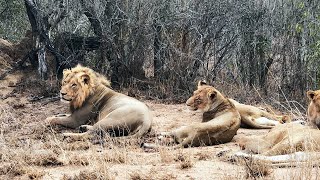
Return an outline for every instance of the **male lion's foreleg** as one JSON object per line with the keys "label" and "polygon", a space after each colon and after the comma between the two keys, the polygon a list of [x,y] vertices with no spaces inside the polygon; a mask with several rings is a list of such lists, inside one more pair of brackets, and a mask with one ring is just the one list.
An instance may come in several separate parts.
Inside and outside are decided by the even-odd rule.
{"label": "male lion's foreleg", "polygon": [[48,125],[60,125],[71,128],[75,128],[79,126],[80,125],[81,125],[80,123],[73,119],[71,115],[67,116],[69,115],[57,115],[55,116],[54,116],[46,118],[45,123]]}

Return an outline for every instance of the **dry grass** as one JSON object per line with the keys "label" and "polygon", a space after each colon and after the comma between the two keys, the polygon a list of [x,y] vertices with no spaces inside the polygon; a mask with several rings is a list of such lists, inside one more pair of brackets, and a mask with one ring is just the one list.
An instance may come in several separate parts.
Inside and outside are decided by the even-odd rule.
{"label": "dry grass", "polygon": [[257,160],[253,160],[252,158],[249,160],[248,160],[244,158],[243,159],[246,171],[246,176],[247,178],[254,177],[252,178],[260,177],[264,177],[270,175],[272,171],[270,163],[263,161]]}
{"label": "dry grass", "polygon": [[177,166],[181,169],[187,169],[192,167],[193,165],[191,158],[191,156],[187,153],[179,152],[174,159],[175,161],[179,162],[179,166]]}
{"label": "dry grass", "polygon": [[[24,177],[31,179],[50,179],[51,175],[59,179],[69,179],[73,180],[84,179],[160,179],[168,180],[171,179],[203,179],[207,178],[216,179],[244,179],[246,173],[249,178],[264,177],[270,177],[270,173],[280,169],[275,169],[271,170],[267,168],[266,164],[253,162],[246,165],[236,162],[233,164],[220,161],[213,155],[225,145],[210,147],[191,148],[183,149],[174,149],[171,147],[163,147],[155,152],[145,152],[138,146],[144,140],[134,139],[120,139],[108,137],[100,141],[103,143],[95,144],[90,141],[80,141],[68,142],[62,138],[61,132],[76,132],[76,130],[57,128],[48,128],[43,125],[43,119],[54,112],[62,106],[59,104],[48,104],[43,108],[41,103],[29,104],[27,102],[23,108],[16,109],[9,105],[0,105],[0,179],[18,179]],[[154,119],[155,121],[154,130],[161,131],[167,131],[171,129],[197,121],[197,115],[190,113],[181,110],[183,106],[175,105],[160,105],[149,103],[157,114]],[[303,169],[304,174],[300,177],[312,177],[314,171]],[[152,131],[146,141],[155,141],[155,134],[158,132]],[[238,147],[233,142],[227,144],[228,148],[237,149]],[[286,178],[295,177],[287,174]],[[253,133],[260,133],[258,130]],[[59,112],[64,113],[61,109]],[[41,111],[37,115],[37,111]]]}
{"label": "dry grass", "polygon": [[21,163],[17,162],[12,162],[10,163],[1,163],[0,168],[0,175],[18,176],[22,175],[26,173],[26,171],[24,167]]}
{"label": "dry grass", "polygon": [[159,174],[160,173],[153,169],[152,169],[147,173],[143,173],[140,171],[135,171],[137,172],[130,173],[130,179],[133,180],[173,180],[177,179],[177,176],[171,173]]}
{"label": "dry grass", "polygon": [[111,180],[115,179],[114,177],[110,175],[108,171],[100,169],[96,170],[88,170],[80,171],[80,173],[72,176],[68,175],[63,175],[62,180]]}

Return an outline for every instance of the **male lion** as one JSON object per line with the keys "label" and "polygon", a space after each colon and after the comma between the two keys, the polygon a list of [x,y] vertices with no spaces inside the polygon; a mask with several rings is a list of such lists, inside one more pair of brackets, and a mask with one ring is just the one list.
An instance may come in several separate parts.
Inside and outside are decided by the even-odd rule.
{"label": "male lion", "polygon": [[[202,122],[195,123],[187,126],[183,126],[171,132],[163,133],[161,135],[172,137],[178,145],[175,147],[187,147],[191,146],[212,145],[230,142],[236,133],[240,126],[240,116],[234,105],[217,90],[213,87],[208,85],[205,82],[201,81],[198,84],[198,89],[194,92],[193,96],[188,99],[186,103],[189,109],[193,111],[200,110],[204,112],[203,115]],[[149,148],[154,148],[154,145],[144,144],[144,147]]]}
{"label": "male lion", "polygon": [[77,140],[91,137],[97,133],[101,134],[108,133],[112,136],[123,136],[132,135],[138,137],[143,135],[150,130],[152,122],[151,114],[147,106],[143,103],[135,99],[116,92],[109,88],[110,83],[102,75],[95,72],[91,69],[79,65],[70,70],[63,70],[63,76],[62,85],[60,93],[63,100],[69,101],[70,105],[71,115],[59,115],[47,118],[46,121],[51,125],[60,125],[71,128],[76,128],[80,126],[81,131],[87,131],[83,133],[64,133],[65,136],[68,136]]}
{"label": "male lion", "polygon": [[257,107],[240,103],[232,99],[229,99],[235,106],[238,111],[239,111],[241,118],[241,127],[245,127],[259,129],[267,129],[272,128],[276,125],[287,122],[291,121],[289,117],[287,116],[282,116],[274,115],[268,112]]}
{"label": "male lion", "polygon": [[320,90],[312,91],[311,90],[307,92],[307,95],[310,100],[310,103],[308,107],[307,115],[309,122],[310,120],[311,125],[315,127],[320,128]]}

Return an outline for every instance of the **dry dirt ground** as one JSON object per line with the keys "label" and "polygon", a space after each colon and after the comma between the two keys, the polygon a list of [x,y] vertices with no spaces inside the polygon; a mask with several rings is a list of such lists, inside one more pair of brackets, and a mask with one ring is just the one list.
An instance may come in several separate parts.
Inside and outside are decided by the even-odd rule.
{"label": "dry dirt ground", "polygon": [[[62,139],[61,132],[76,131],[74,130],[58,128],[54,129],[44,126],[44,119],[48,116],[55,114],[68,112],[68,105],[58,101],[51,102],[47,99],[34,102],[28,100],[33,91],[17,91],[20,79],[24,74],[17,72],[9,75],[4,79],[0,81],[0,179],[136,179],[222,179],[247,179],[246,166],[225,161],[216,156],[219,151],[229,149],[238,150],[239,148],[234,142],[208,147],[187,148],[175,150],[169,147],[160,148],[159,151],[146,151],[139,146],[140,142],[136,140],[118,140],[107,138],[104,144],[94,144],[88,141],[71,142],[67,139]],[[187,125],[201,120],[201,114],[188,111],[184,104],[162,104],[155,102],[145,101],[152,111],[154,117],[153,134],[157,132],[168,131],[183,125]],[[304,168],[281,168],[271,169],[270,174],[263,179],[317,179],[319,168],[302,167]],[[238,135],[265,134],[268,130],[239,129]],[[156,138],[151,136],[143,140],[154,142]]]}

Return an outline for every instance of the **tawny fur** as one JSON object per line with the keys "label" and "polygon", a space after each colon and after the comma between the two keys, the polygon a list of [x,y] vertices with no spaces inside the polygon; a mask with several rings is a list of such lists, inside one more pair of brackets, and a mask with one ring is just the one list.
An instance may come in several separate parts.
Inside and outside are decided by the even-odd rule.
{"label": "tawny fur", "polygon": [[270,130],[267,134],[262,136],[246,137],[239,138],[238,142],[240,147],[244,150],[254,153],[270,156],[288,154],[298,151],[320,151],[320,131],[311,127],[302,125],[297,123],[289,123],[287,124],[282,124],[277,126]]}
{"label": "tawny fur", "polygon": [[65,133],[64,136],[69,136],[75,139],[81,139],[91,137],[94,135],[108,133],[113,136],[120,136],[133,135],[138,137],[142,136],[150,130],[152,122],[151,114],[148,108],[144,103],[120,93],[118,93],[109,88],[110,82],[104,78],[101,74],[95,72],[91,69],[79,65],[71,70],[65,70],[63,73],[63,77],[61,91],[61,98],[70,102],[70,107],[71,115],[59,115],[47,118],[46,120],[49,125],[60,125],[72,128],[76,128],[80,126],[88,131],[83,133]]}
{"label": "tawny fur", "polygon": [[200,81],[198,85],[198,89],[195,91],[193,96],[188,99],[186,103],[189,108],[194,111],[198,110],[202,110],[204,112],[203,115],[202,122],[195,123],[190,125],[181,127],[169,133],[169,135],[173,137],[178,145],[175,147],[187,147],[191,146],[212,145],[230,142],[236,133],[240,126],[240,116],[234,105],[217,90],[213,87],[208,85],[204,82]]}
{"label": "tawny fur", "polygon": [[311,125],[315,127],[320,128],[320,90],[315,90],[317,91],[309,91],[308,90],[307,95],[310,101],[308,108],[307,115],[309,121]]}
{"label": "tawny fur", "polygon": [[[291,120],[289,116],[280,116],[272,114],[268,112],[257,107],[240,103],[235,100],[231,99],[229,99],[235,106],[239,113],[240,113],[241,119],[241,127],[251,128],[260,129],[266,129],[273,128],[275,125],[290,122]],[[264,118],[262,117],[266,118],[265,122],[263,123],[259,122],[259,118]]]}

